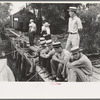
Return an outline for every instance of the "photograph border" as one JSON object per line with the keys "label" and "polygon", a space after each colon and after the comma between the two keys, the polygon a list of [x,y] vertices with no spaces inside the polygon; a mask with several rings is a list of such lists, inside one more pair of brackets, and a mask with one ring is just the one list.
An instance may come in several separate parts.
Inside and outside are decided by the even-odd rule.
{"label": "photograph border", "polygon": [[[70,100],[68,99],[72,100],[79,99],[83,100],[90,99],[94,100],[95,99],[100,99],[100,95],[99,91],[100,87],[100,83],[93,82],[91,83],[87,83],[89,82],[85,83],[84,82],[82,83],[68,83],[66,84],[65,82],[60,84],[61,85],[57,84],[61,82],[54,83],[56,82],[51,83],[47,82],[48,83],[40,82],[42,83],[38,82],[34,82],[36,83],[31,82],[25,83],[27,82],[22,82],[18,83],[20,82],[13,83],[15,82],[8,83],[10,82],[1,82],[0,85],[0,99],[2,100],[2,99],[6,100],[11,99],[17,100],[24,99],[28,100],[32,99],[35,100],[35,99],[39,100],[44,99],[42,100],[46,99],[51,100],[55,99],[60,100],[65,99]],[[88,2],[92,3],[95,1],[91,0],[86,1],[80,0],[69,0],[71,1],[65,0],[62,1],[58,0],[29,0],[28,2],[36,3],[37,1],[37,3],[41,2],[45,3],[43,2],[50,3],[67,3],[74,2],[72,3]],[[0,0],[3,2],[27,2],[27,0],[23,0],[19,1],[13,0],[15,1],[11,0],[10,1],[8,0]],[[100,1],[98,0],[96,0],[95,3],[99,1],[100,4]],[[64,94],[61,93],[63,92]]]}

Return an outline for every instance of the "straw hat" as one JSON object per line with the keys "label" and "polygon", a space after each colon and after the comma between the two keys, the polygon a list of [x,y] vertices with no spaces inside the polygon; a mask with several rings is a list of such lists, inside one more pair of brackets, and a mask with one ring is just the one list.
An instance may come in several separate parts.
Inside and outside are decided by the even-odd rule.
{"label": "straw hat", "polygon": [[77,11],[77,8],[75,7],[69,7],[68,11]]}
{"label": "straw hat", "polygon": [[61,42],[53,42],[53,46],[54,48],[58,48],[61,47]]}
{"label": "straw hat", "polygon": [[77,46],[76,46],[71,48],[71,51],[74,55],[74,53],[81,52],[83,50],[81,49]]}
{"label": "straw hat", "polygon": [[51,25],[47,22],[45,22],[44,25],[45,27],[49,27]]}

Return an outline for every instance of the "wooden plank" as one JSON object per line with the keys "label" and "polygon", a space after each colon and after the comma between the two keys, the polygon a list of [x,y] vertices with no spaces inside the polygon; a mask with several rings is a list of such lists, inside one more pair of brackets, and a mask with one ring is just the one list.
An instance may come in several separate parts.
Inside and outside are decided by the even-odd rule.
{"label": "wooden plank", "polygon": [[93,71],[98,74],[100,74],[100,68],[97,68],[93,67]]}
{"label": "wooden plank", "polygon": [[[22,37],[20,39],[27,43],[29,43],[29,38],[26,36]],[[18,37],[19,37],[21,36],[12,30],[10,28],[9,31]]]}
{"label": "wooden plank", "polygon": [[96,65],[92,65],[95,66],[93,67],[100,68],[100,64]]}
{"label": "wooden plank", "polygon": [[36,66],[36,70],[41,78],[46,82],[53,82],[53,80],[48,79],[50,78],[44,78],[48,75],[44,73],[41,73],[42,69],[38,66]]}
{"label": "wooden plank", "polygon": [[10,29],[9,30],[9,31],[18,37],[20,37],[20,35],[19,35]]}
{"label": "wooden plank", "polygon": [[96,73],[94,71],[92,76],[100,81],[100,74],[98,74]]}
{"label": "wooden plank", "polygon": [[100,82],[100,80],[96,79],[95,77],[91,76],[90,78],[90,82]]}

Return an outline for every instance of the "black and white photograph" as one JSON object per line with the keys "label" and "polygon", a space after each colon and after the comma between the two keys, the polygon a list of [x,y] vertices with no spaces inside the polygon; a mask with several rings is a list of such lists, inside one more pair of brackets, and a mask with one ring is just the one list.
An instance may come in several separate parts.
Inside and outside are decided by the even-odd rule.
{"label": "black and white photograph", "polygon": [[1,2],[0,5],[0,81],[3,82],[10,82],[8,81],[15,82],[58,82],[100,82],[100,42],[99,44],[100,38],[100,3],[84,3],[86,2],[78,3],[46,3],[22,2],[18,3],[12,2]]}
{"label": "black and white photograph", "polygon": [[36,1],[0,1],[0,99],[35,99],[64,99],[69,98],[73,99],[78,98],[100,98],[100,94],[98,90],[100,90],[100,31],[100,2],[95,1]]}

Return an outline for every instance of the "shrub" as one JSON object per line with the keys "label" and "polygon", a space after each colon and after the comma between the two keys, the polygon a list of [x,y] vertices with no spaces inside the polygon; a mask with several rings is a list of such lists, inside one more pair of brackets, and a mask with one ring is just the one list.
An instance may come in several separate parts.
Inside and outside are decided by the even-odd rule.
{"label": "shrub", "polygon": [[94,6],[90,6],[88,10],[79,10],[78,13],[83,23],[83,30],[81,34],[80,33],[81,39],[81,47],[85,49],[85,53],[89,53],[98,52],[98,51],[100,47],[100,42],[99,44],[100,36],[100,26],[99,28],[100,24],[100,23],[98,23],[95,21],[96,19],[97,14],[100,13],[100,5],[96,5]]}

